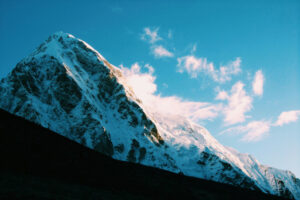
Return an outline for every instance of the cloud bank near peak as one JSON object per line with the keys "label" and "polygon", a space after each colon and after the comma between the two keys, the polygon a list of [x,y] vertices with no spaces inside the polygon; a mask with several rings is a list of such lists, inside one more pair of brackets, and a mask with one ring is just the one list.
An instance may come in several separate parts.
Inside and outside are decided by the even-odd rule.
{"label": "cloud bank near peak", "polygon": [[251,96],[247,95],[247,94],[244,88],[244,84],[239,81],[233,85],[231,89],[230,93],[227,92],[223,90],[219,90],[217,95],[215,99],[220,100],[227,101],[227,105],[224,106],[222,111],[224,115],[224,119],[225,125],[232,125],[238,123],[244,122],[247,118],[246,113],[252,109],[252,102],[253,100]]}
{"label": "cloud bank near peak", "polygon": [[[196,122],[200,120],[212,119],[222,116],[223,125],[227,128],[220,134],[240,135],[242,141],[248,142],[252,142],[261,140],[267,136],[272,127],[279,127],[297,121],[300,117],[300,110],[293,110],[282,112],[275,121],[271,120],[260,120],[254,119],[247,121],[253,117],[248,114],[252,109],[254,99],[258,97],[262,97],[264,92],[265,76],[261,69],[257,70],[253,77],[248,71],[248,76],[249,86],[245,87],[245,84],[241,81],[236,81],[228,91],[220,89],[221,84],[226,86],[234,77],[242,72],[241,66],[242,60],[239,56],[225,64],[217,66],[206,58],[195,55],[197,48],[197,44],[192,45],[190,53],[181,55],[173,49],[174,53],[165,48],[161,43],[165,44],[168,40],[173,39],[173,33],[170,29],[163,39],[158,32],[160,28],[153,28],[145,27],[141,39],[147,41],[150,45],[151,54],[156,58],[175,58],[177,62],[176,69],[178,73],[187,73],[190,78],[194,79],[205,75],[211,78],[214,82],[217,94],[211,102],[205,102],[189,101],[176,96],[163,96],[157,93],[157,86],[155,83],[154,69],[149,65],[140,66],[137,62],[129,68],[122,67],[122,70],[136,92],[138,97],[149,107],[153,110],[161,113],[178,115],[186,117]],[[146,73],[142,69],[149,69]]]}
{"label": "cloud bank near peak", "polygon": [[[159,94],[156,94],[157,90],[157,86],[155,82],[156,77],[154,75],[154,71],[153,67],[148,64],[142,66],[135,62],[129,69],[123,66],[119,66],[128,83],[133,89],[138,98],[140,98],[145,106],[155,112],[167,115],[176,115],[185,117],[195,122],[203,120],[209,120],[217,117],[220,109],[220,105],[207,102],[189,101],[177,96],[163,96]],[[147,70],[144,73],[143,70]]]}
{"label": "cloud bank near peak", "polygon": [[174,95],[172,96],[163,96],[157,93],[158,86],[155,82],[156,78],[154,69],[150,64],[141,65],[138,63],[134,63],[129,69],[121,65],[120,68],[127,82],[133,89],[138,98],[140,98],[145,106],[154,113],[159,113],[164,115],[181,116],[185,117],[197,123],[197,122],[205,120],[212,120],[220,116],[220,112],[224,116],[223,120],[226,126],[231,126],[220,133],[220,134],[233,135],[241,135],[241,141],[248,142],[257,142],[268,136],[269,132],[272,127],[276,127],[295,122],[300,118],[300,110],[291,110],[280,113],[275,122],[271,122],[271,120],[253,120],[243,125],[233,126],[239,123],[245,122],[247,118],[251,118],[245,114],[252,109],[253,96],[248,95],[244,88],[244,84],[240,81],[236,82],[232,87],[230,91],[221,90],[217,87],[217,95],[214,99],[224,101],[227,103],[217,103],[194,101],[190,101]]}

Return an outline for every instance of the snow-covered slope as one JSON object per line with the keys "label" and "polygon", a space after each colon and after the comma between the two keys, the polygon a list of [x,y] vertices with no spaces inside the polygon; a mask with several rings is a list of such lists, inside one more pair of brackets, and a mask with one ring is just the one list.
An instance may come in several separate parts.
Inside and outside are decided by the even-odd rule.
{"label": "snow-covered slope", "polygon": [[187,175],[235,185],[251,189],[259,189],[265,192],[292,198],[300,199],[300,181],[290,172],[267,167],[262,165],[250,155],[241,154],[233,149],[224,146],[214,139],[206,129],[180,116],[166,116],[161,113],[154,113],[141,102],[126,81],[120,70],[106,61],[97,51],[83,41],[69,34],[59,32],[51,36],[30,55],[17,64],[11,73],[0,82],[0,107],[10,112],[37,123],[88,147],[117,159],[144,164]]}

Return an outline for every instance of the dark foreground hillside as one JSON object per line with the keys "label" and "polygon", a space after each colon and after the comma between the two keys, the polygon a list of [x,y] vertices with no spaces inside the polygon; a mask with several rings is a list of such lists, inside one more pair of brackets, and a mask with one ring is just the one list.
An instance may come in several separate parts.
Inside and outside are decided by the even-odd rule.
{"label": "dark foreground hillside", "polygon": [[282,199],[277,197],[269,195],[256,191],[250,191],[224,184],[194,178],[172,173],[162,170],[114,160],[108,157],[84,147],[42,127],[10,114],[0,109],[0,199],[110,199],[215,199]]}

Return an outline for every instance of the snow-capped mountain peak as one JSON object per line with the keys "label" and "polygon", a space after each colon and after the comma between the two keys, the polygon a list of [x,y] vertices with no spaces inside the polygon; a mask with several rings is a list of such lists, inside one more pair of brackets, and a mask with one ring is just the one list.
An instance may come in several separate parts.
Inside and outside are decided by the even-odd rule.
{"label": "snow-capped mountain peak", "polygon": [[10,112],[37,123],[83,145],[117,159],[165,169],[177,173],[181,172],[187,175],[235,185],[251,189],[261,190],[265,192],[290,198],[300,199],[300,181],[290,172],[284,171],[261,165],[252,155],[242,154],[231,148],[223,146],[203,127],[180,116],[174,116],[152,111],[140,100],[122,74],[121,70],[109,63],[100,53],[83,41],[63,32],[57,32],[51,36],[44,42],[30,55],[18,63],[11,73],[0,82],[0,107]]}

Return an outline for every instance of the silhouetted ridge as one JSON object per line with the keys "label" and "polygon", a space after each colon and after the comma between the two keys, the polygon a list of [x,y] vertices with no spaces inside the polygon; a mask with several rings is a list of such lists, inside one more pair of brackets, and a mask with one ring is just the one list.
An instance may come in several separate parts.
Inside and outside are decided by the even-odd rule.
{"label": "silhouetted ridge", "polygon": [[0,199],[72,199],[86,199],[90,198],[101,199],[281,199],[281,198],[265,194],[261,192],[247,190],[224,184],[199,179],[176,174],[155,168],[143,166],[136,164],[114,160],[109,157],[85,147],[38,125],[4,111],[0,109],[0,155],[1,159],[0,172]]}

